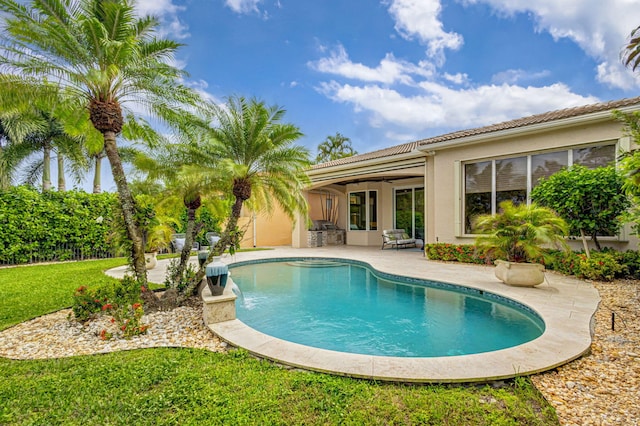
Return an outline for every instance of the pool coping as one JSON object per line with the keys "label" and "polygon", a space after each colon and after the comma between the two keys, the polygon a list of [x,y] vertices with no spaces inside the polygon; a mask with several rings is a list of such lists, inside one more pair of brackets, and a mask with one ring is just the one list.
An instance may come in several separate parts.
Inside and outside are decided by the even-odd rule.
{"label": "pool coping", "polygon": [[[286,257],[343,258],[366,263],[379,272],[415,278],[439,281],[486,291],[514,300],[534,310],[545,321],[545,331],[540,337],[518,346],[486,353],[443,357],[413,358],[352,354],[310,347],[276,338],[257,331],[237,319],[208,325],[210,329],[223,340],[234,346],[243,348],[257,356],[298,368],[353,377],[384,381],[429,383],[482,382],[533,374],[551,369],[571,361],[590,351],[593,317],[600,301],[598,293],[590,283],[570,277],[548,272],[544,283],[534,288],[509,287],[500,282],[493,276],[493,267],[435,262],[402,251],[377,253],[367,249],[346,250],[342,249],[322,250],[289,249],[260,252],[226,259],[229,265],[247,260],[260,260]],[[422,262],[423,268],[415,267],[414,262]],[[414,268],[408,269],[408,262]]]}
{"label": "pool coping", "polygon": [[[439,281],[487,291],[516,301],[535,311],[545,322],[545,332],[537,339],[515,347],[482,354],[424,358],[389,357],[345,353],[313,348],[275,338],[254,330],[237,319],[213,324],[208,327],[219,337],[234,346],[243,348],[256,356],[294,367],[340,375],[386,381],[428,383],[483,382],[532,374],[552,369],[575,359],[589,351],[592,339],[594,315],[600,303],[600,295],[590,282],[547,271],[545,283],[533,288],[510,287],[497,280],[494,275],[494,267],[488,266],[431,261],[423,257],[421,252],[409,249],[399,250],[381,250],[375,247],[334,246],[313,248],[278,247],[271,250],[242,252],[221,259],[228,264],[251,260],[291,257],[321,257],[350,259],[366,263],[379,272],[413,278]],[[164,281],[170,259],[158,260],[158,267],[147,272],[149,281],[160,283]],[[128,267],[117,267],[105,272],[113,277],[122,277]],[[191,262],[197,265],[197,257],[192,257]]]}

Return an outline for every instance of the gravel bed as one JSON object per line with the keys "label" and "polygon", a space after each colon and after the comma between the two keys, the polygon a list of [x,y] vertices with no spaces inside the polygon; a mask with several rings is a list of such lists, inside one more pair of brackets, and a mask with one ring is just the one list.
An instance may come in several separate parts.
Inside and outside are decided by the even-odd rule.
{"label": "gravel bed", "polygon": [[[619,280],[612,283],[593,282],[600,293],[602,301],[595,317],[595,334],[590,353],[570,363],[550,371],[533,376],[532,381],[550,403],[556,408],[561,425],[640,425],[640,405],[637,400],[640,393],[640,283],[636,281]],[[169,312],[159,312],[144,316],[142,322],[151,326],[147,333],[127,340],[121,339],[101,340],[99,336],[102,329],[109,327],[109,318],[102,318],[83,325],[68,319],[71,311],[67,309],[22,323],[0,332],[0,356],[13,359],[35,359],[65,357],[140,348],[159,347],[187,347],[202,348],[214,351],[225,351],[227,345],[216,337],[203,323],[201,301],[194,300],[188,305]],[[615,314],[615,330],[612,330],[612,313]]]}
{"label": "gravel bed", "polygon": [[[532,381],[545,397],[556,409],[561,424],[573,426],[600,425],[640,425],[640,405],[638,400],[640,395],[640,282],[619,280],[611,283],[597,282],[592,283],[598,290],[602,300],[595,316],[595,334],[591,348],[591,353],[554,370],[533,376]],[[612,313],[615,313],[615,330],[612,330]]]}
{"label": "gravel bed", "polygon": [[189,304],[167,312],[156,312],[142,317],[142,324],[148,324],[149,328],[145,334],[126,339],[101,340],[100,333],[103,329],[114,329],[107,315],[84,325],[68,319],[72,314],[69,308],[19,324],[0,333],[0,356],[13,359],[31,359],[54,358],[100,353],[105,353],[122,350],[157,347],[188,347],[208,349],[212,351],[224,351],[227,345],[215,336],[205,325],[202,318],[202,303],[194,299]]}

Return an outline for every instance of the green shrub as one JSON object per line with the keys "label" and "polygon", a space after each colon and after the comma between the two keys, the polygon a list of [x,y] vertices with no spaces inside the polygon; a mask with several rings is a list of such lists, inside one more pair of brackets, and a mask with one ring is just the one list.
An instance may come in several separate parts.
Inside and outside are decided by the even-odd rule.
{"label": "green shrub", "polygon": [[72,310],[76,321],[85,322],[95,318],[100,314],[108,314],[112,316],[115,330],[101,334],[103,339],[118,334],[126,338],[145,332],[147,328],[140,323],[140,319],[143,313],[140,282],[127,274],[122,280],[118,280],[108,285],[92,288],[85,286],[80,286],[74,293]]}
{"label": "green shrub", "polygon": [[473,245],[466,244],[460,245],[445,243],[436,243],[434,244],[426,244],[424,249],[426,257],[431,260],[450,261],[456,261],[464,263],[469,263],[480,264],[491,263],[493,259],[487,258],[486,254],[478,249]]}
{"label": "green shrub", "polygon": [[587,258],[585,254],[580,254],[580,270],[577,276],[580,278],[603,281],[610,281],[619,276],[623,276],[625,273],[626,267],[619,264],[614,255],[606,252],[592,252],[590,258]]}
{"label": "green shrub", "polygon": [[628,250],[624,252],[617,251],[612,249],[606,249],[602,250],[614,256],[618,263],[625,268],[619,276],[621,277],[633,279],[640,279],[640,252],[633,250]]}
{"label": "green shrub", "polygon": [[75,319],[80,322],[85,322],[89,320],[94,319],[101,310],[103,303],[107,300],[101,292],[97,289],[91,288],[91,289],[83,285],[76,289],[73,296],[73,302],[72,309]]}
{"label": "green shrub", "polygon": [[566,252],[559,250],[549,250],[547,258],[543,263],[547,269],[553,270],[566,275],[573,275],[580,276],[581,259],[578,253],[570,251]]}

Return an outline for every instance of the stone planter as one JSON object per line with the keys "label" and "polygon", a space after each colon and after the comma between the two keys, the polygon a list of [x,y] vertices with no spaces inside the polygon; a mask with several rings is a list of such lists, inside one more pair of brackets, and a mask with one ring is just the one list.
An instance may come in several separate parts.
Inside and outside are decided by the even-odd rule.
{"label": "stone planter", "polygon": [[500,260],[496,260],[495,276],[507,285],[515,286],[532,287],[541,284],[544,280],[544,273],[545,269],[543,265],[531,263],[517,263]]}
{"label": "stone planter", "polygon": [[213,261],[206,266],[205,270],[208,287],[212,296],[218,296],[222,295],[228,278],[228,266],[222,262],[220,256],[214,256]]}
{"label": "stone planter", "polygon": [[149,270],[154,269],[157,265],[157,252],[149,252],[151,253],[146,253],[144,254],[145,258],[146,269]]}

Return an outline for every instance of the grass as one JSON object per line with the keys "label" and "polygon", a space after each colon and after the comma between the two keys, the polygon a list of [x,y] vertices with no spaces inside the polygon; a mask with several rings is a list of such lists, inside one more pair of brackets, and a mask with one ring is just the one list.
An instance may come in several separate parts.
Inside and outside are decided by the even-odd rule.
{"label": "grass", "polygon": [[[559,424],[554,411],[525,377],[506,382],[503,386],[413,385],[382,383],[284,369],[266,361],[257,360],[240,350],[221,354],[203,350],[158,348],[99,355],[36,361],[15,361],[0,358],[0,368],[3,378],[0,382],[0,424],[51,424],[90,425],[97,424],[223,424],[238,425],[261,424],[332,424],[533,425]],[[97,284],[108,279],[100,271],[124,263],[122,259],[0,269],[0,295],[1,329],[21,321],[70,305],[73,290],[83,284]]]}
{"label": "grass", "polygon": [[97,260],[51,264],[43,264],[6,268],[0,268],[0,330],[32,318],[56,311],[72,305],[74,290],[82,285],[97,286],[115,280],[102,273],[108,269],[126,264],[125,257],[105,260]]}

